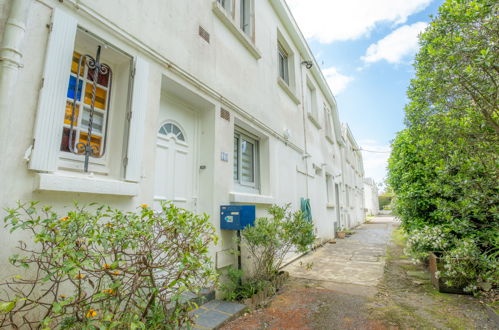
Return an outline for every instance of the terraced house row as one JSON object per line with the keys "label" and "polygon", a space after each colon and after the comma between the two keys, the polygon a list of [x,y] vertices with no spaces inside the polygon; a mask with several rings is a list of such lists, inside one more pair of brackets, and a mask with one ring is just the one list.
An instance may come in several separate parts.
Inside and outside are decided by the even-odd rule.
{"label": "terraced house row", "polygon": [[[220,205],[256,205],[256,216],[263,216],[270,205],[291,203],[293,210],[309,203],[317,236],[323,240],[332,239],[338,227],[352,227],[364,221],[364,174],[360,149],[347,125],[340,123],[335,98],[284,0],[151,0],[145,1],[93,0],[0,0],[0,71],[0,201],[3,208],[19,201],[37,200],[61,210],[76,200],[81,203],[98,202],[127,210],[144,203],[157,207],[161,201],[170,201],[189,210],[210,215],[214,225],[220,229]],[[233,245],[234,232],[218,229],[221,240],[211,251],[218,270],[234,263],[234,257],[227,252]],[[1,261],[13,253],[16,239],[1,228]]]}

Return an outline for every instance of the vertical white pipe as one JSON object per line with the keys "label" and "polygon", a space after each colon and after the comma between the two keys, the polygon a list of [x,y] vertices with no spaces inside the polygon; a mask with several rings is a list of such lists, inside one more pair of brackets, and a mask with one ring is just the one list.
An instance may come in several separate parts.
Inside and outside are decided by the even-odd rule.
{"label": "vertical white pipe", "polygon": [[6,143],[7,131],[10,122],[15,116],[15,111],[9,108],[11,100],[12,92],[17,81],[18,74],[19,70],[22,66],[23,55],[21,51],[21,46],[24,38],[29,11],[32,0],[11,0],[9,14],[5,26],[2,41],[0,45],[0,143]]}

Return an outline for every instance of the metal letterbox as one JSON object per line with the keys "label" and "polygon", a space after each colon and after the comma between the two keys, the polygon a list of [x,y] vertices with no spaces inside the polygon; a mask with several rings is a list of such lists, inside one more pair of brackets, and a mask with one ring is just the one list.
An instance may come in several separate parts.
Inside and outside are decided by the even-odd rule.
{"label": "metal letterbox", "polygon": [[247,226],[253,226],[255,219],[255,205],[222,205],[220,208],[220,228],[224,230],[243,230]]}

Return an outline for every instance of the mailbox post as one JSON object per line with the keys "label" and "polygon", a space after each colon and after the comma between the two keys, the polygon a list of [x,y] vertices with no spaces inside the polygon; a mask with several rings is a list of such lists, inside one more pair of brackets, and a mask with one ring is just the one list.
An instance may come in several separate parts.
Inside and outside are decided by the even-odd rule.
{"label": "mailbox post", "polygon": [[239,243],[241,238],[241,230],[248,226],[253,226],[255,221],[255,209],[256,209],[255,205],[221,205],[220,208],[220,228],[223,230],[234,230],[237,232],[238,244],[238,269],[241,270],[241,248]]}

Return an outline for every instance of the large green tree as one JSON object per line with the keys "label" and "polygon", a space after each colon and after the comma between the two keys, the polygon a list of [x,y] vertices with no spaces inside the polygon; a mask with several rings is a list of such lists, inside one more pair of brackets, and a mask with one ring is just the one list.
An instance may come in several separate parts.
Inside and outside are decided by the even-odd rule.
{"label": "large green tree", "polygon": [[498,250],[499,216],[499,101],[499,6],[496,0],[447,0],[441,7],[438,14],[420,37],[420,50],[416,57],[415,66],[416,74],[408,90],[409,103],[406,107],[405,129],[399,133],[393,142],[393,149],[389,162],[389,183],[396,194],[396,209],[402,220],[404,228],[409,231],[426,226],[439,226],[458,240],[466,238],[473,239],[482,252],[489,255]]}

